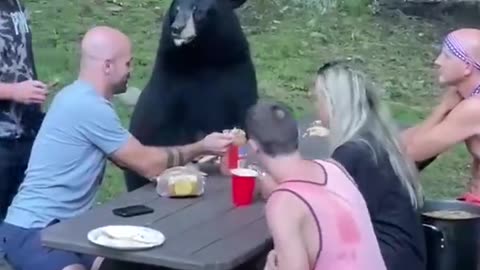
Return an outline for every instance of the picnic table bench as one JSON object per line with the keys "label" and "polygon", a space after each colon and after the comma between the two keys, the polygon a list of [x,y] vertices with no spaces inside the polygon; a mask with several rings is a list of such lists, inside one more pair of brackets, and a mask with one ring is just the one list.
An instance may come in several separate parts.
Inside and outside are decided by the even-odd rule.
{"label": "picnic table bench", "polygon": [[[271,249],[272,240],[270,236],[264,215],[264,202],[258,198],[252,205],[236,208],[231,201],[231,182],[229,177],[216,174],[207,176],[204,196],[196,198],[184,198],[180,199],[162,198],[156,193],[154,184],[150,184],[131,192],[122,194],[118,197],[104,204],[95,207],[89,211],[73,219],[60,222],[45,229],[42,233],[43,244],[49,247],[74,252],[99,256],[116,260],[187,270],[222,270],[233,269],[249,261],[258,255]],[[90,230],[107,225],[133,225],[149,227],[160,231],[167,237],[162,246],[142,251],[122,251],[98,246],[88,241],[87,235]],[[324,146],[325,138],[316,137],[314,138],[302,138],[300,146],[301,152],[310,158],[318,158],[327,152]],[[154,209],[153,213],[134,217],[126,218],[116,216],[112,213],[113,209],[137,204],[143,204]],[[311,122],[311,118],[306,118],[299,122],[299,128],[302,134]]]}

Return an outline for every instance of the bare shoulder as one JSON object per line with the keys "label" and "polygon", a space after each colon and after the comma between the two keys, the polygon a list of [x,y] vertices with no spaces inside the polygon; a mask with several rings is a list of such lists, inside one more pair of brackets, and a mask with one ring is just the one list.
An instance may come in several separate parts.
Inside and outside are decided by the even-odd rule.
{"label": "bare shoulder", "polygon": [[304,200],[298,194],[290,190],[285,189],[278,189],[271,194],[267,201],[266,206],[266,213],[267,217],[273,219],[284,218],[287,212],[289,219],[294,219],[301,220],[304,216],[306,212],[305,209],[305,203],[301,200]]}
{"label": "bare shoulder", "polygon": [[466,99],[461,102],[458,106],[465,110],[470,110],[478,112],[480,112],[480,95],[478,96],[474,96]]}

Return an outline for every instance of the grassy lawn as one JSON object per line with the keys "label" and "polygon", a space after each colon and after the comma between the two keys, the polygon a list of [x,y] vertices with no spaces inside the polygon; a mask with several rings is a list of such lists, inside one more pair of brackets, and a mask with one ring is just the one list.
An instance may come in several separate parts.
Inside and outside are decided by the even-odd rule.
{"label": "grassy lawn", "polygon": [[[390,103],[395,117],[406,123],[413,123],[423,118],[437,99],[439,91],[430,65],[438,52],[433,46],[440,41],[443,34],[435,24],[401,17],[385,19],[373,16],[366,10],[356,7],[323,14],[317,9],[281,5],[299,1],[273,0],[251,0],[239,13],[250,42],[262,95],[275,97],[294,106],[299,116],[310,109],[308,94],[316,68],[323,62],[336,58],[350,57],[357,60],[360,67],[385,87],[384,99]],[[31,13],[36,58],[40,79],[47,81],[59,78],[61,82],[60,86],[70,83],[76,76],[78,69],[78,43],[85,31],[91,26],[105,24],[117,27],[129,35],[134,43],[134,71],[131,85],[142,88],[149,78],[158,42],[162,16],[171,0],[146,0],[124,1],[87,0],[77,1],[53,0],[26,0]],[[428,196],[440,198],[455,196],[462,192],[468,176],[468,156],[463,146],[459,146],[443,156],[421,175]],[[124,190],[123,175],[119,169],[110,166],[99,197],[99,203],[108,200]],[[127,108],[116,102],[118,111],[124,124],[128,126],[129,112]]]}

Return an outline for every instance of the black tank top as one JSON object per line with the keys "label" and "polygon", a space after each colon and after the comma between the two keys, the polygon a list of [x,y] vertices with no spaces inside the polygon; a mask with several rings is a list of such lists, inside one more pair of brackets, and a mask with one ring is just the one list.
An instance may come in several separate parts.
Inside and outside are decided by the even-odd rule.
{"label": "black tank top", "polygon": [[331,157],[344,166],[354,179],[366,201],[384,260],[389,270],[426,270],[426,252],[424,234],[420,216],[411,203],[407,192],[396,175],[385,152],[377,154],[377,163],[373,158],[372,149],[363,142],[348,142],[335,150]]}

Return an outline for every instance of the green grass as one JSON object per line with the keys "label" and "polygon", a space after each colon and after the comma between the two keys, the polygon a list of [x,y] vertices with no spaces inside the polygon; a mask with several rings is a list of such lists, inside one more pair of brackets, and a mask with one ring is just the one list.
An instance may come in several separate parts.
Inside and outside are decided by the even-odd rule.
{"label": "green grass", "polygon": [[[436,96],[439,91],[432,73],[431,65],[437,53],[432,47],[442,38],[438,27],[424,21],[410,20],[402,17],[385,19],[374,17],[353,1],[346,1],[341,10],[322,14],[319,10],[287,6],[289,0],[251,0],[239,13],[250,43],[262,95],[274,97],[293,106],[298,116],[311,110],[308,95],[316,68],[322,63],[333,58],[351,57],[362,61],[360,66],[387,90],[383,97],[390,103],[395,116],[402,122],[413,123],[422,119],[436,102]],[[131,85],[142,88],[149,76],[155,56],[163,14],[171,0],[147,0],[125,1],[119,5],[111,1],[92,0],[72,1],[59,0],[37,1],[25,1],[31,11],[36,58],[40,79],[48,81],[56,77],[61,78],[61,86],[70,83],[76,76],[78,69],[78,43],[85,31],[91,26],[105,24],[119,28],[130,36],[134,43],[134,69]],[[421,175],[428,196],[438,198],[456,196],[463,191],[468,174],[467,167],[469,162],[467,153],[462,145],[443,156]],[[109,166],[104,184],[99,195],[99,202],[104,202],[124,191],[123,176],[119,169]],[[129,110],[117,102],[117,108],[124,124],[128,126]],[[121,9],[112,12],[111,7]]]}

